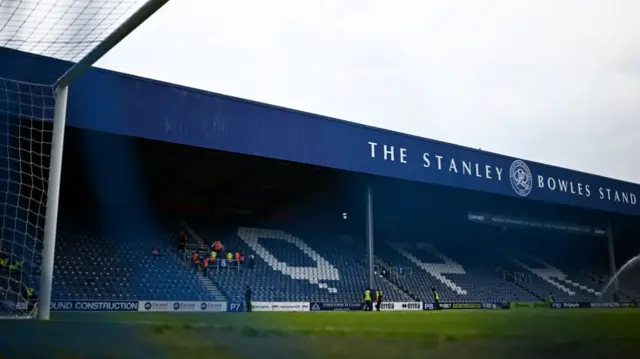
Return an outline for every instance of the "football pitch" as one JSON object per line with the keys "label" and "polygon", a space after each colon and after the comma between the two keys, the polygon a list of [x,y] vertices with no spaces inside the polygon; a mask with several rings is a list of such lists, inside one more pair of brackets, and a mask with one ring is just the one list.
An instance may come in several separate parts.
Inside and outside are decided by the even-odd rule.
{"label": "football pitch", "polygon": [[293,313],[56,313],[50,322],[21,320],[1,322],[0,358],[185,358],[213,357],[223,359],[248,358],[349,358],[360,357],[369,359],[384,358],[573,358],[638,358],[640,354],[640,309],[571,310],[521,310],[410,312],[327,312]]}

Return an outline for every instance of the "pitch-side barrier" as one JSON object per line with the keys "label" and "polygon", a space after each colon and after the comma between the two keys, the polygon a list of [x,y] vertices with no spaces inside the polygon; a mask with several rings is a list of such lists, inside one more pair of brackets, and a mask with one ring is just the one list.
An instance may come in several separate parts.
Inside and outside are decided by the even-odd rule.
{"label": "pitch-side barrier", "polygon": [[[50,310],[58,312],[212,312],[246,312],[244,303],[236,302],[208,301],[159,301],[153,300],[131,301],[102,301],[80,300],[70,300],[66,301],[52,301]],[[630,302],[621,303],[617,302],[562,302],[558,303],[538,302],[484,303],[476,302],[441,302],[438,309],[432,302],[382,302],[381,311],[427,311],[439,309],[444,310],[478,310],[509,309],[513,310],[524,309],[569,309],[602,308],[639,308],[638,303]],[[361,302],[252,302],[252,312],[307,312],[330,311],[364,311],[365,305]],[[16,308],[29,307],[27,302],[17,302]]]}

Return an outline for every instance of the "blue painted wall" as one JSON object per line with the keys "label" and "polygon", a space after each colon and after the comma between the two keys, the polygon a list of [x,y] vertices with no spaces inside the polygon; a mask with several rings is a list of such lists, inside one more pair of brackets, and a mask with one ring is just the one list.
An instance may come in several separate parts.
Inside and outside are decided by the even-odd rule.
{"label": "blue painted wall", "polygon": [[[346,170],[450,186],[530,199],[635,215],[640,215],[640,186],[633,184],[528,161],[518,161],[513,158],[379,129],[354,124],[309,114],[101,70],[89,71],[75,82],[70,91],[67,119],[69,124],[76,127],[210,148],[331,167]],[[44,68],[54,69],[62,66],[51,60],[37,59],[39,72]],[[14,61],[12,71],[19,72],[26,62]],[[55,76],[42,76],[48,79]]]}

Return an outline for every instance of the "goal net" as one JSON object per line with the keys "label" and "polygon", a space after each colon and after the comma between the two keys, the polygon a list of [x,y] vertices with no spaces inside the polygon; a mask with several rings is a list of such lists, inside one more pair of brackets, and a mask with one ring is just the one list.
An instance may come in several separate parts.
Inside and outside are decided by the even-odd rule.
{"label": "goal net", "polygon": [[38,291],[44,232],[47,181],[51,146],[51,137],[53,113],[55,102],[52,86],[38,85],[4,79],[0,79],[0,152],[2,156],[0,163],[0,198],[1,208],[0,267],[0,315],[24,315],[34,306],[29,304],[29,299],[35,299]]}
{"label": "goal net", "polygon": [[[55,298],[55,273],[53,261],[62,152],[67,92],[67,85],[77,76],[169,0],[2,0],[0,4],[0,249],[0,317],[28,318],[39,310],[41,319],[48,319],[51,297]],[[51,74],[52,69],[32,65],[48,63],[14,61],[25,53],[68,61],[68,67]]]}

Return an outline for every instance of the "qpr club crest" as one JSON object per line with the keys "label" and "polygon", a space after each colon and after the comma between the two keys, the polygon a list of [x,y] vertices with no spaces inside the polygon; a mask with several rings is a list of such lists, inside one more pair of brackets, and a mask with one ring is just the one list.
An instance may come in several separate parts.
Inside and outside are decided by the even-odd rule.
{"label": "qpr club crest", "polygon": [[518,195],[523,197],[528,196],[532,189],[532,174],[527,164],[520,160],[516,160],[511,164],[509,173],[510,177],[510,182],[514,190]]}

